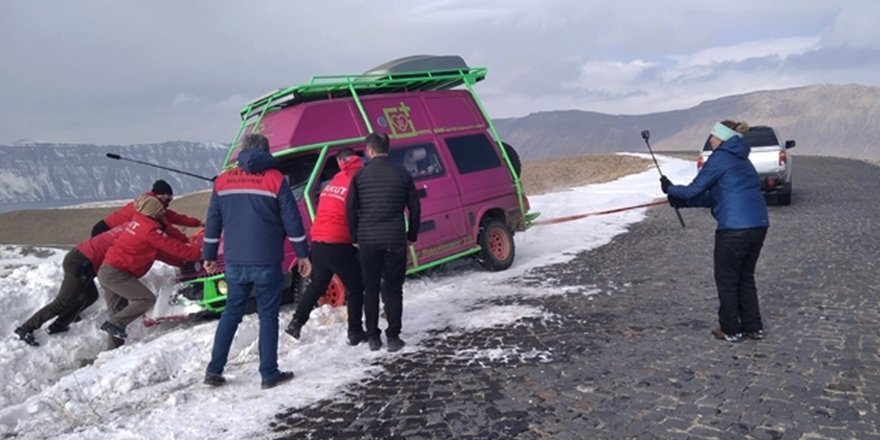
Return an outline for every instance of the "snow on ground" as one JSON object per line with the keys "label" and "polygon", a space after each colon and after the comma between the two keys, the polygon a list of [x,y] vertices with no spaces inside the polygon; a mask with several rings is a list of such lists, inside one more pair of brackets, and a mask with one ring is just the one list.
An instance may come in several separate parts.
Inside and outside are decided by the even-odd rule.
{"label": "snow on ground", "polygon": [[[201,383],[210,352],[216,321],[177,323],[145,328],[139,321],[129,326],[130,344],[114,351],[104,351],[104,334],[97,329],[106,317],[102,300],[84,313],[83,321],[73,325],[69,333],[48,336],[44,329],[35,333],[41,347],[28,347],[15,337],[12,330],[54,297],[62,276],[61,262],[65,252],[27,247],[1,247],[0,252],[0,307],[6,319],[0,320],[0,330],[5,337],[0,340],[0,409],[0,433],[18,438],[110,439],[195,438],[255,438],[265,431],[274,414],[284,408],[306,406],[322,399],[338,397],[345,387],[367,379],[381,368],[374,363],[397,355],[384,351],[370,352],[365,344],[350,348],[345,341],[345,310],[325,307],[314,310],[299,342],[282,333],[279,348],[279,366],[297,373],[293,382],[265,392],[259,389],[256,315],[245,316],[235,340],[225,374],[229,382],[224,388],[209,388]],[[452,263],[450,269],[431,275],[412,277],[405,283],[403,336],[407,343],[404,352],[421,350],[420,343],[438,331],[450,334],[512,324],[525,317],[555,318],[547,312],[532,306],[490,304],[492,298],[580,293],[587,299],[602,292],[593,285],[580,288],[530,288],[526,291],[504,282],[532,268],[569,260],[578,252],[602,246],[644,217],[644,208],[557,224],[538,226],[516,236],[517,253],[514,265],[508,271],[492,273],[479,270],[472,264]],[[529,198],[533,209],[542,212],[541,220],[642,204],[661,197],[656,169],[609,182]],[[530,360],[539,362],[552,358],[553,352],[498,350],[463,350],[456,355],[475,360]],[[664,171],[674,183],[687,183],[696,174],[693,162],[659,156]],[[160,283],[173,273],[170,267],[157,263],[146,280],[157,289],[174,288]],[[281,326],[290,320],[292,309],[282,309]]]}

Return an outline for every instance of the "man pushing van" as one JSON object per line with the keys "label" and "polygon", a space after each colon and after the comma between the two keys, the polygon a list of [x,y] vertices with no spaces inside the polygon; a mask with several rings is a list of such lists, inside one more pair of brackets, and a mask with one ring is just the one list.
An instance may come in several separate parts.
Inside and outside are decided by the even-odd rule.
{"label": "man pushing van", "polygon": [[321,192],[316,214],[310,230],[312,271],[311,282],[299,303],[294,316],[285,331],[295,338],[299,340],[301,329],[308,321],[310,313],[326,290],[334,274],[340,277],[346,289],[346,302],[348,314],[348,343],[355,346],[367,338],[362,326],[364,287],[357,250],[353,245],[346,217],[346,198],[352,180],[356,172],[364,167],[362,160],[352,149],[347,148],[337,152],[336,161],[340,170]]}

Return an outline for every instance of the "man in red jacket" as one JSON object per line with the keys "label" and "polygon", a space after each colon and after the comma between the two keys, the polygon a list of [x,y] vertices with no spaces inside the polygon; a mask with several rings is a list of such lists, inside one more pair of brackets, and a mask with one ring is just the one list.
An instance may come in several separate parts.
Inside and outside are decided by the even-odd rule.
{"label": "man in red jacket", "polygon": [[296,339],[300,337],[301,329],[309,319],[309,314],[326,290],[334,274],[339,276],[346,288],[346,299],[348,315],[348,340],[350,345],[356,345],[366,339],[362,324],[364,289],[357,249],[353,246],[346,216],[346,196],[350,183],[356,172],[364,166],[362,161],[352,149],[347,148],[340,151],[335,157],[340,170],[320,194],[317,212],[310,231],[312,247],[311,251],[312,271],[311,282],[299,303],[294,316],[285,331]]}
{"label": "man in red jacket", "polygon": [[[167,208],[173,199],[173,188],[165,181],[160,179],[154,182],[151,191],[141,195],[151,196],[160,201],[165,209],[164,220],[168,227],[165,231],[174,238],[185,243],[188,241],[185,235],[176,229],[172,228],[171,225],[175,225],[187,227],[197,227],[204,226],[203,222],[197,218],[185,216]],[[92,232],[92,236],[124,224],[131,220],[136,212],[135,203],[140,197],[121,208],[113,212],[93,226]]]}
{"label": "man in red jacket", "polygon": [[104,263],[98,272],[98,279],[104,289],[109,316],[100,328],[112,336],[108,347],[112,349],[122,345],[127,337],[125,330],[127,325],[142,315],[154,305],[156,298],[154,294],[138,280],[147,273],[160,253],[166,254],[177,260],[184,261],[195,261],[200,259],[200,250],[170,237],[165,233],[161,221],[165,213],[165,208],[159,200],[146,194],[135,202],[136,211],[131,220],[124,228],[119,237],[107,252]]}
{"label": "man in red jacket", "polygon": [[83,241],[65,255],[63,262],[64,277],[57,295],[53,301],[39,310],[23,324],[14,330],[17,336],[26,343],[32,346],[40,346],[32,333],[38,329],[46,322],[57,316],[54,322],[48,326],[48,334],[54,334],[68,331],[71,323],[78,319],[79,314],[97,300],[98,294],[94,281],[97,272],[103,263],[106,252],[115,241],[122,230],[120,226]]}

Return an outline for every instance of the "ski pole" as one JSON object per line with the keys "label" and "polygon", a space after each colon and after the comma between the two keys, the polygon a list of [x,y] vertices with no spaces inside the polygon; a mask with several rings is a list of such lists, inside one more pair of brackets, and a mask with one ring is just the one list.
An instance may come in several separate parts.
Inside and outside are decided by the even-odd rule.
{"label": "ski pole", "polygon": [[111,153],[106,153],[106,157],[116,160],[121,160],[128,161],[158,168],[173,172],[183,174],[192,177],[204,180],[213,182],[216,178],[209,178],[189,172],[168,167],[143,161],[123,157],[117,154]]}
{"label": "ski pole", "polygon": [[[665,177],[661,170],[653,152],[649,141],[650,135],[649,130],[644,130],[641,132],[641,136],[645,142],[650,153],[657,170],[661,177],[661,178]],[[674,207],[675,212],[680,223],[683,229],[685,227],[685,223],[681,215],[678,207]]]}

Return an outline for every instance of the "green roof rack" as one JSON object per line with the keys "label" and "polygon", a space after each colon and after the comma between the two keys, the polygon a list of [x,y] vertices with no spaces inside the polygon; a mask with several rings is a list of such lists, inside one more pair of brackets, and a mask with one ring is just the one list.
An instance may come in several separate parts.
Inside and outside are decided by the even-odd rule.
{"label": "green roof rack", "polygon": [[486,77],[487,68],[464,68],[451,70],[447,69],[394,73],[370,73],[346,75],[326,75],[313,77],[309,83],[296,85],[277,90],[250,102],[241,109],[240,114],[244,121],[256,116],[264,115],[266,111],[273,111],[298,103],[346,97],[353,97],[376,94],[418,91],[447,90],[465,84],[472,85]]}

